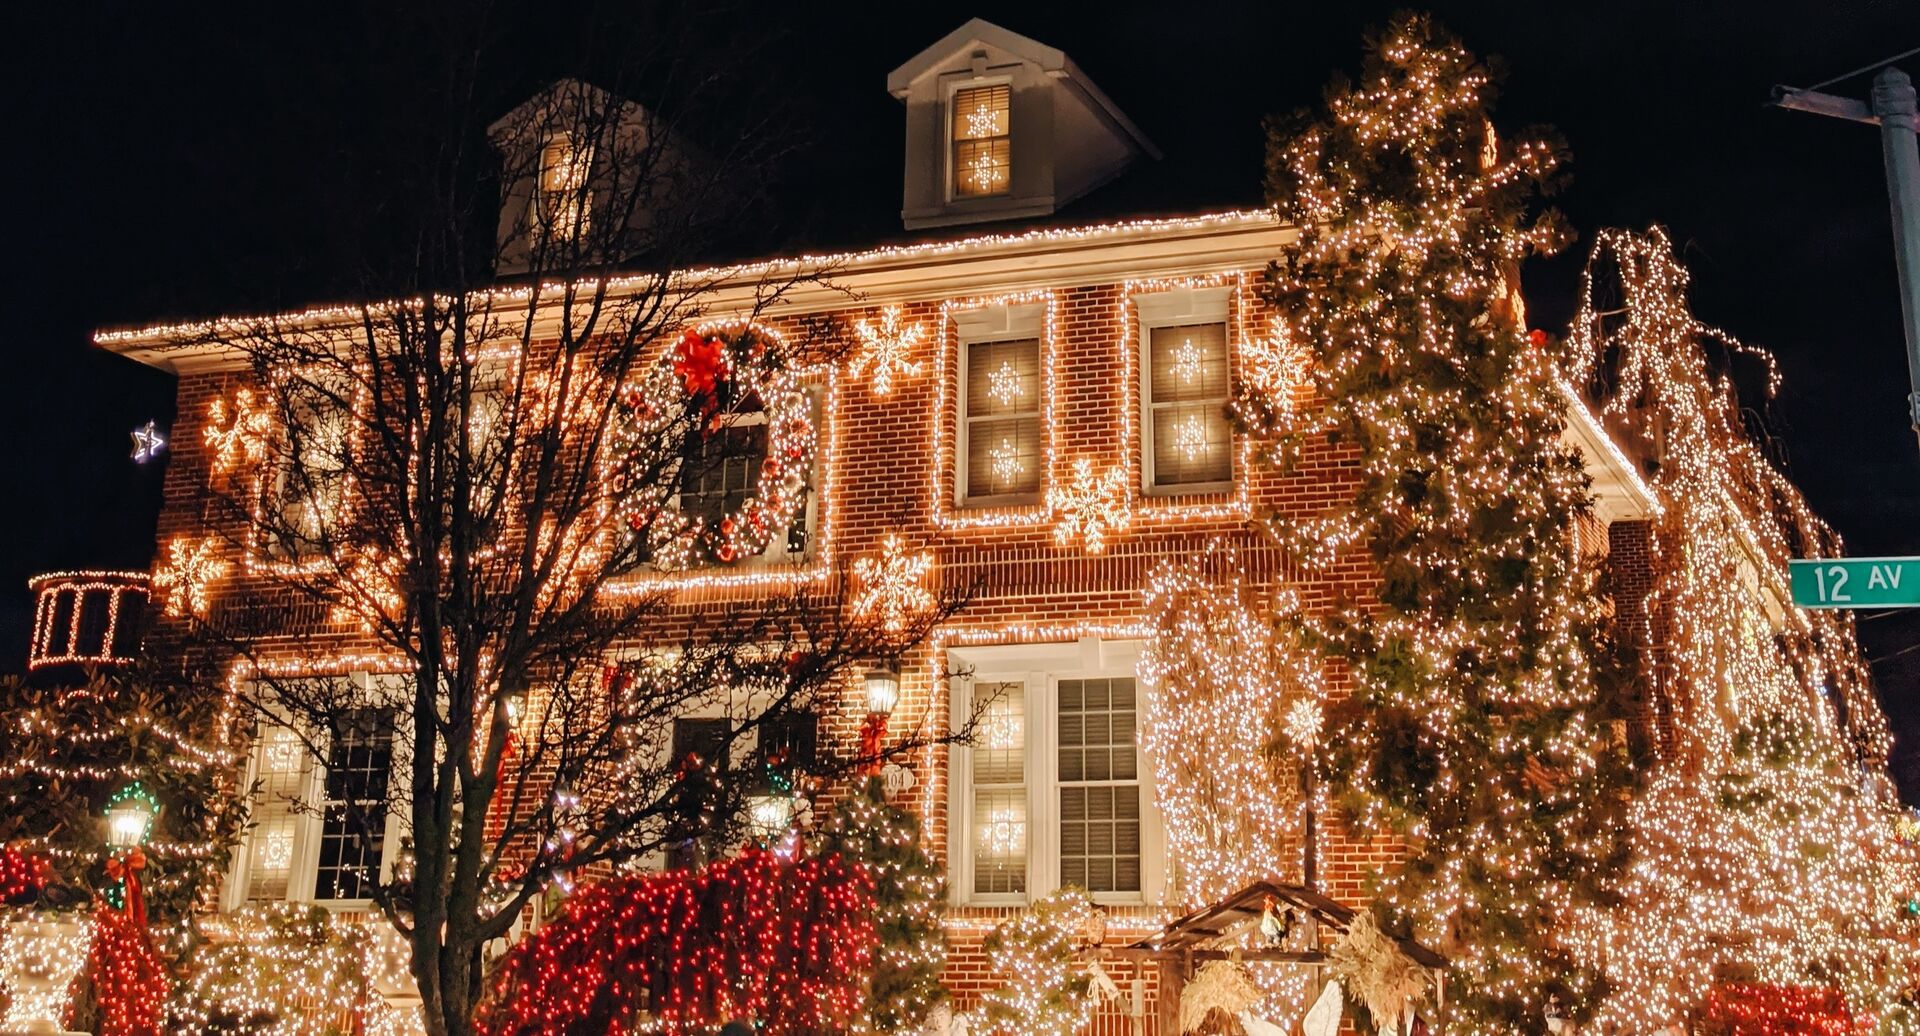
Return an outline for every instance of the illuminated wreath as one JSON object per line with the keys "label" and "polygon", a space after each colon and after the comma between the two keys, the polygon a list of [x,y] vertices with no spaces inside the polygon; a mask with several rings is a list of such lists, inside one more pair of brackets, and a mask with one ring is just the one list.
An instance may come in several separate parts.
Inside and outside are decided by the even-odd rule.
{"label": "illuminated wreath", "polygon": [[[645,553],[657,567],[673,570],[708,563],[731,564],[763,554],[775,535],[784,535],[804,506],[815,441],[811,399],[788,363],[788,351],[774,335],[750,325],[732,324],[689,330],[639,385],[629,386],[617,397],[630,458],[671,445],[686,430],[679,461],[658,466],[631,463],[629,471],[666,470],[671,477],[636,480],[624,497],[626,524],[635,536],[646,536]],[[707,516],[685,514],[672,504],[679,498],[682,467],[713,437],[724,434],[739,415],[765,412],[767,447],[753,492],[736,509],[711,522]]]}

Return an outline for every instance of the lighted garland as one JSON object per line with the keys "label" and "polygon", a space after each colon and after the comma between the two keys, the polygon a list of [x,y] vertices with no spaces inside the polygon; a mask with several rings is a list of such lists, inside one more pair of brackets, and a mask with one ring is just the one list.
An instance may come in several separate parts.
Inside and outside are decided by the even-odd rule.
{"label": "lighted garland", "polygon": [[786,1036],[844,1029],[864,1006],[877,936],[872,917],[873,883],[864,870],[834,855],[790,859],[752,847],[741,855],[698,870],[621,878],[581,889],[567,901],[564,914],[521,943],[501,962],[475,1024],[482,1036],[597,1036],[610,1032],[704,1033],[730,1018],[751,1018],[766,1036]]}
{"label": "lighted garland", "polygon": [[[619,468],[635,473],[620,496],[625,526],[647,537],[643,553],[662,569],[679,570],[707,562],[731,564],[762,555],[776,535],[783,535],[804,508],[815,447],[816,432],[811,397],[790,365],[791,352],[776,336],[751,325],[725,325],[686,331],[675,347],[645,378],[617,393],[618,418],[627,453]],[[736,510],[713,521],[674,508],[686,464],[697,463],[698,448],[724,432],[736,419],[761,409],[765,412],[767,448],[752,491]],[[673,477],[649,477],[661,442],[678,442],[684,434],[686,445],[678,464],[667,464]]]}

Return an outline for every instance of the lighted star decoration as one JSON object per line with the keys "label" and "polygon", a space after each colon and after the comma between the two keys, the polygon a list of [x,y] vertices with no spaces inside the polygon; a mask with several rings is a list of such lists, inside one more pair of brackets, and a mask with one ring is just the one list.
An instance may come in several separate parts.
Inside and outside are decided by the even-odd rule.
{"label": "lighted star decoration", "polygon": [[882,630],[888,634],[900,634],[916,618],[932,610],[936,604],[934,596],[925,583],[934,561],[931,552],[908,553],[902,536],[890,532],[883,539],[879,555],[856,559],[853,570],[860,586],[853,604],[853,614],[860,619],[877,618]]}
{"label": "lighted star decoration", "polygon": [[194,540],[179,536],[170,542],[168,549],[168,559],[154,574],[153,585],[164,594],[164,614],[174,618],[186,616],[205,617],[209,605],[212,585],[227,574],[230,565],[216,553],[216,541],[211,537]]}
{"label": "lighted star decoration", "polygon": [[1013,482],[1025,468],[1019,457],[1017,448],[1010,439],[1003,438],[1000,443],[989,451],[990,469],[999,483],[1004,484]]}
{"label": "lighted star decoration", "polygon": [[1077,537],[1082,537],[1087,554],[1103,553],[1109,536],[1123,531],[1131,524],[1127,487],[1127,472],[1123,466],[1116,466],[1096,475],[1091,459],[1083,458],[1075,462],[1071,481],[1067,486],[1048,489],[1047,504],[1061,518],[1055,529],[1055,541],[1064,546]]}
{"label": "lighted star decoration", "polygon": [[215,399],[209,404],[207,422],[203,428],[203,440],[213,453],[213,468],[218,473],[224,473],[242,465],[257,465],[266,461],[269,439],[273,424],[272,414],[264,407],[257,406],[252,389],[242,388],[235,393],[231,406],[225,399]]}
{"label": "lighted star decoration", "polygon": [[989,374],[989,395],[1004,406],[1010,406],[1025,393],[1018,372],[1010,361],[1004,361],[1001,365]]}
{"label": "lighted star decoration", "polygon": [[167,447],[166,436],[158,430],[155,422],[150,420],[143,426],[134,430],[131,434],[134,446],[131,455],[132,459],[140,463],[145,463],[154,459]]}
{"label": "lighted star decoration", "polygon": [[850,365],[849,372],[857,377],[871,371],[871,389],[877,395],[888,395],[896,377],[904,378],[919,375],[922,366],[907,359],[925,336],[925,328],[920,322],[907,326],[903,320],[901,306],[892,306],[884,309],[877,324],[861,319],[854,324],[854,331],[860,342],[860,350]]}
{"label": "lighted star decoration", "polygon": [[1311,360],[1305,347],[1294,340],[1283,322],[1275,317],[1268,336],[1247,341],[1244,351],[1250,387],[1265,398],[1276,411],[1291,415],[1295,409],[1295,394],[1301,386],[1308,384],[1311,373]]}

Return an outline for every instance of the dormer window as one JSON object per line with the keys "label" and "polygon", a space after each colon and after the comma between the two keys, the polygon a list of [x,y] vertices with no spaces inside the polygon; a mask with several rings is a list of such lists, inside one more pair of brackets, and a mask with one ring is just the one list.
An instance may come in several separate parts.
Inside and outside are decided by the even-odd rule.
{"label": "dormer window", "polygon": [[987,197],[1009,194],[1011,188],[1010,137],[1011,84],[1000,84],[962,88],[955,91],[952,104],[952,159],[953,195],[958,198]]}
{"label": "dormer window", "polygon": [[569,239],[582,235],[588,230],[591,193],[588,186],[588,175],[592,159],[592,147],[575,145],[570,134],[558,133],[548,138],[541,151],[538,187],[539,212],[543,227],[553,237]]}

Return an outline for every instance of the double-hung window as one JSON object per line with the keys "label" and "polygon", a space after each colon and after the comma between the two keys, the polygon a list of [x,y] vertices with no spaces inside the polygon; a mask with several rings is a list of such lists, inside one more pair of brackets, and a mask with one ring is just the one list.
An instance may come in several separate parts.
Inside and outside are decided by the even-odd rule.
{"label": "double-hung window", "polygon": [[957,88],[952,94],[950,171],[953,197],[961,199],[1000,196],[1011,192],[1011,85],[1006,83]]}
{"label": "double-hung window", "polygon": [[538,176],[537,204],[540,221],[547,234],[556,239],[567,240],[584,235],[589,230],[591,195],[589,179],[593,155],[591,146],[576,145],[570,134],[562,132],[547,138],[540,152]]}
{"label": "double-hung window", "polygon": [[345,408],[344,389],[301,383],[291,386],[286,404],[287,427],[283,430],[282,451],[273,476],[270,504],[279,518],[271,531],[270,551],[285,557],[301,557],[320,552],[343,531],[350,479],[351,417]]}
{"label": "double-hung window", "polygon": [[972,743],[954,748],[949,823],[951,883],[956,901],[985,905],[1024,903],[1068,884],[1087,890],[1098,901],[1114,903],[1153,901],[1164,883],[1163,833],[1135,740],[1138,693],[1134,644],[1090,643],[953,649],[954,659],[974,674],[955,683],[955,720],[977,719]]}
{"label": "double-hung window", "polygon": [[[228,907],[259,901],[288,901],[351,905],[370,901],[377,886],[389,876],[398,844],[399,811],[393,809],[396,715],[390,707],[343,708],[326,730],[305,738],[293,729],[264,718],[256,730],[248,771],[250,824],[237,854],[226,898]],[[361,678],[341,678],[341,687],[350,686]]]}
{"label": "double-hung window", "polygon": [[962,342],[960,457],[963,502],[974,505],[1032,502],[1041,491],[1045,454],[1042,439],[1041,339],[1037,336]]}
{"label": "double-hung window", "polygon": [[817,759],[818,719],[812,712],[793,710],[763,715],[749,732],[740,730],[740,722],[725,716],[683,716],[673,720],[668,761],[675,783],[670,791],[664,865],[674,869],[699,866],[726,848],[715,837],[725,829],[725,810],[744,805],[749,828],[762,820],[753,809],[756,799],[783,799],[788,806],[794,778],[812,771]]}
{"label": "double-hung window", "polygon": [[1233,480],[1232,434],[1227,411],[1231,394],[1226,288],[1161,293],[1136,297],[1141,319],[1141,408],[1143,489],[1150,494],[1171,495],[1221,491]]}

